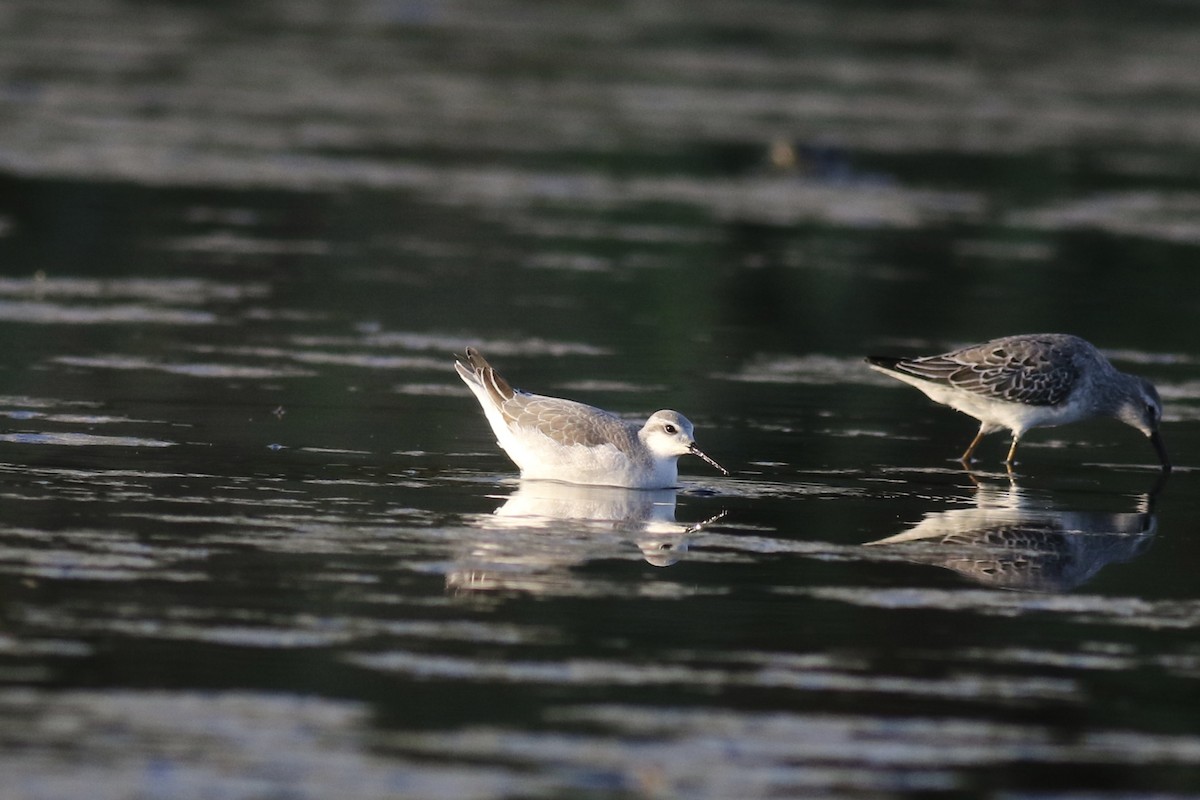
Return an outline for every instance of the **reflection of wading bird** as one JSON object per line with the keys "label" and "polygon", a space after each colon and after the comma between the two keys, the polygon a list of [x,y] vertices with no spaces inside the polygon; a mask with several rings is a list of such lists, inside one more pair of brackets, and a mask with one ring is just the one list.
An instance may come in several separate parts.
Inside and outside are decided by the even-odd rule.
{"label": "reflection of wading bird", "polygon": [[1095,347],[1078,337],[1061,334],[1037,334],[1005,337],[940,355],[912,359],[872,356],[865,359],[872,368],[917,387],[930,398],[980,420],[979,431],[961,458],[967,463],[983,436],[1008,427],[1014,436],[1005,463],[1012,465],[1019,440],[1030,428],[1061,425],[1097,417],[1113,417],[1148,435],[1166,471],[1171,467],[1158,431],[1162,414],[1161,400],[1152,383],[1142,378],[1117,371]]}
{"label": "reflection of wading bird", "polygon": [[898,553],[907,561],[934,565],[949,569],[982,584],[998,588],[1032,591],[1069,591],[1091,579],[1107,564],[1129,561],[1145,552],[1156,534],[1157,520],[1152,508],[1153,493],[1142,497],[1136,512],[1110,512],[1032,507],[1028,497],[1015,485],[1003,493],[981,485],[976,498],[977,506],[928,514],[921,522],[903,533],[867,543],[871,546],[903,547]]}
{"label": "reflection of wading bird", "polygon": [[458,374],[477,397],[500,445],[520,469],[521,477],[640,489],[670,488],[677,483],[677,460],[680,455],[693,454],[727,475],[727,471],[701,451],[694,442],[692,422],[673,410],[656,411],[641,428],[610,413],[578,402],[532,394],[513,388],[497,373],[476,349],[467,347],[464,360],[455,361]]}

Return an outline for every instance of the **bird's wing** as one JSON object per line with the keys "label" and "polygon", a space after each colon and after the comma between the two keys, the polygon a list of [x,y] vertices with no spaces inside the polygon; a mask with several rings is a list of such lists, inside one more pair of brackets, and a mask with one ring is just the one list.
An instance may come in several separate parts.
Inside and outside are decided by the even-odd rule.
{"label": "bird's wing", "polygon": [[1080,375],[1080,369],[1073,359],[1064,355],[1054,341],[1000,340],[962,349],[942,355],[898,361],[891,368],[895,371],[951,386],[995,399],[1032,405],[1057,405],[1067,398]]}
{"label": "bird's wing", "polygon": [[597,408],[573,401],[524,393],[518,390],[512,398],[502,403],[501,410],[511,427],[537,432],[564,446],[580,445],[595,446],[610,444],[627,453],[632,453],[637,433],[631,424],[612,414]]}

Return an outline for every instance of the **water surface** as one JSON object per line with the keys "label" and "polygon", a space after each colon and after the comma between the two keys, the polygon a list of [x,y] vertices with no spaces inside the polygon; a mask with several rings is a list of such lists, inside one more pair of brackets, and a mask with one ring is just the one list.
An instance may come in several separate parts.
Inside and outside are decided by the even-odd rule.
{"label": "water surface", "polygon": [[[1194,797],[1200,782],[1200,596],[1196,591],[1200,352],[1195,330],[1200,217],[1195,12],[1168,2],[1123,9],[756,2],[636,5],[398,2],[240,7],[99,1],[81,4],[9,3],[0,21],[0,495],[0,766],[5,798],[982,797]],[[1158,386],[1166,404],[1163,435],[1177,468],[1164,483],[1145,437],[1112,421],[1030,433],[1014,476],[1003,471],[1004,437],[985,440],[974,472],[956,463],[976,425],[862,366],[867,352],[927,353],[1001,334],[1041,330],[1076,332]],[[653,493],[520,482],[451,364],[465,345],[478,346],[515,385],[639,416],[674,407],[695,421],[700,445],[733,475],[685,458],[680,488]]]}

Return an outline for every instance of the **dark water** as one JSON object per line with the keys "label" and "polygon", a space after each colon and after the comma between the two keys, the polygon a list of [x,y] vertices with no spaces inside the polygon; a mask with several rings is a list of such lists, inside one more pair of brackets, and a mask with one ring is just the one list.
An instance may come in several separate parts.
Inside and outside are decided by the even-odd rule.
{"label": "dark water", "polygon": [[[405,2],[230,4],[27,1],[0,9],[0,537],[0,783],[5,800],[60,798],[1200,797],[1200,503],[1195,468],[1200,442],[1200,82],[1200,13],[1190,5],[727,3],[558,4]],[[976,425],[863,368],[866,352],[926,353],[1000,334],[1043,330],[1076,332],[1157,385],[1167,404],[1163,436],[1178,468],[1162,486],[1150,445],[1132,429],[1106,421],[1030,433],[1015,477],[1002,472],[1003,436],[985,442],[977,474],[955,463]],[[678,491],[632,492],[519,483],[451,364],[465,344],[478,345],[515,384],[640,416],[671,406],[695,421],[701,446],[734,475],[685,459]]]}

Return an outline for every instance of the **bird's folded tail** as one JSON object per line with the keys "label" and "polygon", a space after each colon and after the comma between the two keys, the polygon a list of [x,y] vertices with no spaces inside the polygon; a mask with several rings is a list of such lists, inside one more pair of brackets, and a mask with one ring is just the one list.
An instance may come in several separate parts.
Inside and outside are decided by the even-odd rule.
{"label": "bird's folded tail", "polygon": [[942,356],[925,357],[914,359],[906,359],[889,356],[869,356],[864,359],[868,365],[882,371],[912,376],[924,380],[942,383],[954,383],[955,377],[963,370],[964,365],[952,359]]}
{"label": "bird's folded tail", "polygon": [[515,391],[511,385],[498,373],[491,366],[478,350],[472,347],[466,347],[465,356],[457,356],[456,368],[464,381],[482,386],[486,391],[491,400],[498,406],[514,397]]}
{"label": "bird's folded tail", "polygon": [[901,358],[888,356],[868,356],[864,359],[869,365],[888,370],[895,370],[902,360]]}

